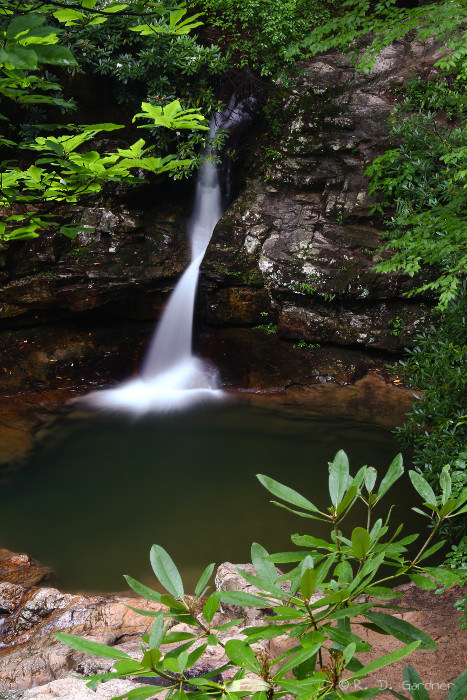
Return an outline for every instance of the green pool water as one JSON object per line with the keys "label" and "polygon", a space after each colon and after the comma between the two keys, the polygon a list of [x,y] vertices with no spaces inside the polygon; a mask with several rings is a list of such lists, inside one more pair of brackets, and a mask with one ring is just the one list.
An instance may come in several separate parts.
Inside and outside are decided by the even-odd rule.
{"label": "green pool water", "polygon": [[[317,521],[301,519],[271,504],[267,493],[254,476],[262,472],[302,492],[319,507],[328,506],[327,463],[341,447],[349,454],[352,474],[365,463],[384,471],[400,449],[390,432],[356,423],[309,416],[298,410],[267,409],[236,403],[217,404],[179,414],[153,415],[136,420],[124,416],[82,412],[70,414],[58,422],[27,467],[13,475],[0,489],[0,546],[27,553],[55,569],[65,590],[112,591],[127,589],[121,574],[127,573],[150,585],[154,583],[149,562],[149,547],[155,542],[168,550],[179,567],[189,589],[208,562],[249,562],[251,542],[259,542],[271,552],[292,549],[290,534],[297,532],[326,536],[327,528]],[[389,501],[397,504],[391,522],[406,521],[406,534],[414,530],[407,515],[412,494],[408,484],[398,482]],[[358,523],[355,516],[347,522],[350,528]]]}

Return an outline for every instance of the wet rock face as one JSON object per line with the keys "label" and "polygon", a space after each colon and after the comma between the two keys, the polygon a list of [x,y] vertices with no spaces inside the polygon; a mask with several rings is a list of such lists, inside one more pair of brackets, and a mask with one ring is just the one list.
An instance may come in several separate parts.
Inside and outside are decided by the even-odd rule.
{"label": "wet rock face", "polygon": [[46,234],[35,240],[14,242],[0,249],[0,392],[36,391],[94,385],[125,378],[133,372],[169,294],[186,265],[189,257],[184,229],[185,204],[190,207],[189,191],[184,189],[176,203],[172,190],[154,186],[139,201],[127,203],[119,191],[90,205],[72,210],[74,220],[94,230],[83,229],[73,241],[60,234]]}
{"label": "wet rock face", "polygon": [[158,317],[164,298],[185,266],[189,256],[181,224],[182,210],[163,199],[159,207],[146,206],[144,211],[128,208],[117,201],[100,201],[89,207],[77,207],[73,212],[73,220],[95,229],[91,232],[84,228],[73,241],[60,234],[45,234],[36,240],[12,243],[0,251],[0,328],[31,326],[76,315],[100,313],[107,318],[145,319]]}
{"label": "wet rock face", "polygon": [[[258,323],[265,310],[278,322],[278,334],[284,338],[399,351],[426,325],[430,307],[402,296],[421,282],[400,274],[380,275],[373,270],[382,241],[380,232],[384,225],[371,212],[374,201],[369,194],[365,167],[388,146],[388,118],[393,106],[395,88],[418,74],[428,76],[438,56],[437,48],[433,43],[398,42],[383,52],[371,74],[356,73],[344,56],[329,54],[302,64],[304,73],[283,105],[284,123],[279,156],[263,175],[256,175],[218,223],[205,265],[209,281],[207,317],[212,324]],[[244,302],[248,298],[248,318],[244,313]]]}
{"label": "wet rock face", "polygon": [[10,607],[13,601],[17,600],[19,588],[41,585],[51,582],[55,577],[52,569],[43,565],[28,555],[23,553],[15,553],[8,550],[0,548],[0,586],[5,587],[0,589],[0,612],[11,611]]}
{"label": "wet rock face", "polygon": [[[0,393],[35,392],[57,388],[64,389],[94,386],[126,378],[137,370],[142,349],[148,341],[154,326],[154,322],[122,321],[118,324],[110,319],[84,317],[55,323],[0,332]],[[2,406],[0,402],[0,417],[2,414]]]}
{"label": "wet rock face", "polygon": [[368,371],[381,369],[383,363],[356,350],[340,347],[321,347],[314,343],[295,343],[287,342],[281,338],[268,325],[263,328],[223,328],[214,333],[204,335],[199,342],[201,354],[211,360],[219,370],[225,387],[235,389],[241,386],[242,390],[283,394],[296,385],[308,386],[332,381],[341,384],[353,383],[364,376]]}

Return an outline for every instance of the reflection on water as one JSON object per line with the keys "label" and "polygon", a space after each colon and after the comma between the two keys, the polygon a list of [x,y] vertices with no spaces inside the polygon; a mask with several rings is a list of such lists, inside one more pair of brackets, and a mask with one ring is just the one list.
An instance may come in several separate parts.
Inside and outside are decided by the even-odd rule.
{"label": "reflection on water", "polygon": [[[156,542],[171,552],[189,587],[209,562],[248,562],[251,542],[258,541],[270,551],[293,550],[289,537],[296,532],[326,536],[327,528],[317,521],[303,520],[269,503],[269,495],[253,476],[260,471],[300,491],[321,508],[328,506],[327,463],[341,447],[349,454],[352,475],[365,463],[384,471],[400,448],[390,434],[382,430],[354,423],[306,417],[299,413],[224,403],[184,414],[152,415],[130,423],[126,417],[91,413],[71,415],[56,428],[32,462],[0,490],[0,546],[29,554],[59,571],[62,585],[71,590],[125,590],[124,573],[153,584],[149,561],[149,547]],[[391,498],[406,499],[396,505],[406,515],[392,518],[393,524],[407,519],[409,488],[397,487]]]}

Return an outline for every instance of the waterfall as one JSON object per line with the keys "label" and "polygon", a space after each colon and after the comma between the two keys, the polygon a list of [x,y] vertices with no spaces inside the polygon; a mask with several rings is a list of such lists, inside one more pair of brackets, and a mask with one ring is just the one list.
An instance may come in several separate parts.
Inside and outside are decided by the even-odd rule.
{"label": "waterfall", "polygon": [[[221,182],[219,165],[212,157],[213,153],[209,149],[197,176],[194,209],[188,225],[191,254],[191,262],[179,280],[167,304],[149,347],[140,376],[113,389],[93,392],[84,398],[95,406],[141,412],[182,407],[204,399],[221,397],[223,393],[217,388],[215,373],[192,353],[192,336],[194,308],[198,283],[199,269],[216,224],[223,212]],[[210,143],[219,129],[231,129],[243,122],[249,121],[250,117],[247,105],[232,98],[227,108],[211,117],[209,136]]]}
{"label": "waterfall", "polygon": [[[143,366],[142,377],[150,380],[180,363],[193,359],[191,348],[194,306],[200,266],[215,226],[222,214],[220,177],[217,163],[206,157],[197,175],[194,209],[188,228],[191,252],[191,262],[174,289],[152,341]],[[213,138],[218,128],[219,115],[213,115],[210,126],[209,141]]]}

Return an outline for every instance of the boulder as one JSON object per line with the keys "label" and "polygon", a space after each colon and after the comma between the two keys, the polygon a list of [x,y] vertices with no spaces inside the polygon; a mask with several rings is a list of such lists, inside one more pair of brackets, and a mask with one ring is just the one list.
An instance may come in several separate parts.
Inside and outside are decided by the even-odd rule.
{"label": "boulder", "polygon": [[115,697],[131,691],[139,686],[131,681],[123,680],[112,680],[103,685],[98,686],[97,692],[87,688],[83,680],[73,677],[68,677],[47,683],[38,687],[23,691],[15,690],[0,692],[0,700],[55,700],[58,698],[69,700],[110,700]]}

